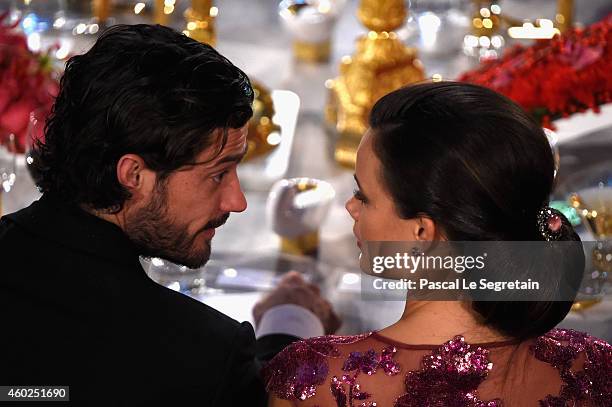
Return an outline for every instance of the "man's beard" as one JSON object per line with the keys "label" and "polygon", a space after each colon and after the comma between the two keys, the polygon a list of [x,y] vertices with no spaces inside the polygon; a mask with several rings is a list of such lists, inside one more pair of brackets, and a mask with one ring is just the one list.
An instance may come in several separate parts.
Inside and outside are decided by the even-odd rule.
{"label": "man's beard", "polygon": [[188,233],[188,225],[177,224],[169,217],[167,201],[168,195],[165,181],[157,182],[152,200],[146,205],[138,209],[126,220],[125,231],[130,240],[136,245],[141,255],[151,257],[159,257],[190,268],[200,268],[210,259],[211,247],[210,240],[206,241],[203,248],[194,247],[196,238],[206,229],[219,227],[228,219],[229,213],[208,222],[204,228],[199,230],[192,237]]}

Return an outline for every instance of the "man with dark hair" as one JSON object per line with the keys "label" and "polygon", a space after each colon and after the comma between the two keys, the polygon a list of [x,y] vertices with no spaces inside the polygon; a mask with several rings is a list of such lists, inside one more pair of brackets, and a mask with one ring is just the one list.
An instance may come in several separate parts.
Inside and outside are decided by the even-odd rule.
{"label": "man with dark hair", "polygon": [[[0,220],[1,279],[0,302],[4,326],[0,341],[0,385],[69,385],[71,402],[80,405],[139,405],[144,404],[232,406],[265,405],[266,395],[259,377],[255,353],[269,357],[296,338],[279,329],[256,342],[250,323],[240,324],[205,305],[159,285],[148,279],[139,262],[139,255],[160,257],[197,269],[209,260],[211,238],[232,212],[243,212],[247,206],[235,169],[246,152],[247,123],[252,114],[253,91],[246,75],[213,49],[161,25],[114,26],[102,34],[91,50],[68,61],[54,108],[45,128],[45,141],[35,149],[33,168],[43,195],[38,202]],[[296,276],[289,276],[273,294],[307,308],[294,307],[292,318],[299,318],[301,327],[312,326],[311,333],[324,333],[319,318],[331,329],[334,313],[318,292]],[[266,318],[266,308],[284,301],[269,299],[257,311]]]}

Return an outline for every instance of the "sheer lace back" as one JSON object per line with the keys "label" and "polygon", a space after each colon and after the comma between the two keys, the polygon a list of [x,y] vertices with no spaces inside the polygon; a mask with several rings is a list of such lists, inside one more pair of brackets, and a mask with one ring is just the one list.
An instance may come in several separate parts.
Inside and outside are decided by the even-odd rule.
{"label": "sheer lace back", "polygon": [[266,366],[263,373],[269,391],[278,398],[292,401],[294,405],[318,407],[363,407],[472,406],[476,407],[521,406],[564,406],[569,405],[612,406],[612,347],[606,342],[572,330],[554,330],[541,337],[523,342],[504,342],[470,345],[460,335],[441,345],[409,345],[393,341],[376,333],[371,333],[355,336],[324,336],[294,343],[283,351]]}

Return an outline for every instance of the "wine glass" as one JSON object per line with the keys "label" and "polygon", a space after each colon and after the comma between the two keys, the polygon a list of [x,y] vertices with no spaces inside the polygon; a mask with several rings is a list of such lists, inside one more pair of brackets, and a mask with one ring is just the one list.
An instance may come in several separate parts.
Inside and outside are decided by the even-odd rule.
{"label": "wine glass", "polygon": [[273,185],[269,194],[266,206],[267,216],[272,228],[281,238],[281,252],[297,255],[311,255],[316,257],[319,245],[319,229],[328,212],[335,197],[335,191],[331,184],[323,180],[302,177],[280,180]]}
{"label": "wine glass", "polygon": [[89,48],[100,30],[99,24],[90,17],[91,9],[82,6],[90,2],[82,1],[80,7],[75,6],[76,1],[58,0],[15,0],[12,6],[11,21],[19,21],[19,29],[23,32],[27,39],[28,48],[35,52],[45,52],[49,51],[58,67],[62,65],[59,63],[73,54]]}

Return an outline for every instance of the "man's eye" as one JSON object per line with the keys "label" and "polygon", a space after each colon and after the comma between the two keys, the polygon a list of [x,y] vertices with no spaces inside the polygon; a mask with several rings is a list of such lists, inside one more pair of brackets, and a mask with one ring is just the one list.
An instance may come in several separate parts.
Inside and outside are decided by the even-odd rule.
{"label": "man's eye", "polygon": [[212,176],[213,181],[217,183],[221,183],[224,177],[229,171],[227,170],[224,171],[216,175]]}

